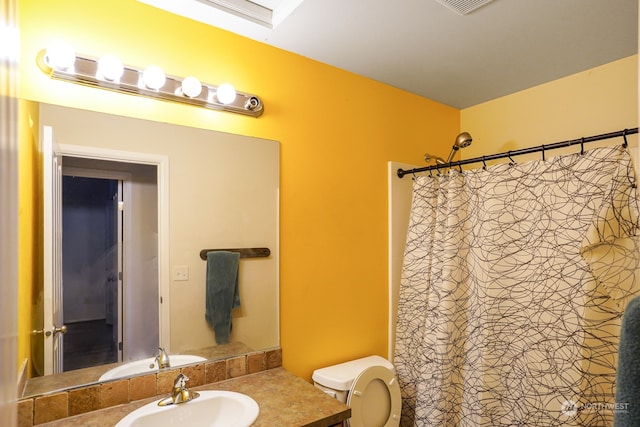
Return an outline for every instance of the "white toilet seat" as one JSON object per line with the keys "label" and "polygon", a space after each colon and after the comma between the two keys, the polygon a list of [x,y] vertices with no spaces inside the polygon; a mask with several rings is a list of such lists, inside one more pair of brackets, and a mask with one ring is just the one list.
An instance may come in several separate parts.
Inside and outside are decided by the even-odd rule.
{"label": "white toilet seat", "polygon": [[347,398],[347,405],[351,408],[352,414],[348,426],[353,427],[395,427],[399,425],[401,409],[401,400],[400,389],[397,379],[392,371],[382,366],[371,366],[360,373],[354,381]]}

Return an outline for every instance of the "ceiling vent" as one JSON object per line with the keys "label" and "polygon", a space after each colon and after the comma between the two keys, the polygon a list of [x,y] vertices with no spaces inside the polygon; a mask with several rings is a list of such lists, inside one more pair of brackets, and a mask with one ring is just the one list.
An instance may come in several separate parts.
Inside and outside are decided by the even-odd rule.
{"label": "ceiling vent", "polygon": [[231,14],[271,29],[274,28],[288,16],[304,0],[204,0],[196,0],[202,3],[206,4],[223,12]]}
{"label": "ceiling vent", "polygon": [[494,0],[435,0],[439,3],[445,6],[460,15],[464,15],[468,14]]}
{"label": "ceiling vent", "polygon": [[200,1],[227,13],[230,13],[269,28],[273,28],[272,21],[272,10],[250,1],[242,0],[197,0]]}
{"label": "ceiling vent", "polygon": [[304,0],[181,0],[137,0],[154,7],[241,35],[258,40],[266,40],[275,28],[282,23]]}

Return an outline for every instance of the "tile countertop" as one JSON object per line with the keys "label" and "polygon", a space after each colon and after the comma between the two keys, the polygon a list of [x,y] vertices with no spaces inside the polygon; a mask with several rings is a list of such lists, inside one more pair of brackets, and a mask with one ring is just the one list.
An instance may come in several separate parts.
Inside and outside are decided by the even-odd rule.
{"label": "tile countertop", "polygon": [[[282,368],[277,368],[195,388],[192,390],[225,390],[243,393],[256,400],[260,408],[260,414],[252,427],[294,426],[323,427],[332,426],[350,417],[350,408],[312,385]],[[150,402],[160,399],[156,397],[121,405],[39,425],[36,427],[113,427],[130,412]]]}

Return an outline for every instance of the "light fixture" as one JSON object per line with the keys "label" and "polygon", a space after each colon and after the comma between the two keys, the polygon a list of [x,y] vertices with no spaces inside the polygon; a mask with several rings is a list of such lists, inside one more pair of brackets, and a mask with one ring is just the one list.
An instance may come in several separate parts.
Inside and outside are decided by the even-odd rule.
{"label": "light fixture", "polygon": [[166,76],[163,70],[159,67],[154,65],[150,65],[143,70],[142,77],[142,81],[145,87],[154,90],[158,90],[165,85],[166,81]]}
{"label": "light fixture", "polygon": [[105,80],[114,82],[118,82],[124,71],[124,67],[121,61],[116,57],[112,55],[106,55],[98,60],[98,64],[97,77]]}
{"label": "light fixture", "polygon": [[37,55],[37,62],[42,71],[52,78],[108,90],[188,104],[205,108],[237,113],[258,118],[264,111],[262,101],[255,95],[237,91],[228,83],[217,86],[204,83],[192,76],[184,78],[166,75],[159,66],[152,65],[142,69],[125,65],[116,57],[109,55],[99,60],[82,55],[76,55],[71,45],[55,42]]}
{"label": "light fixture", "polygon": [[67,70],[72,70],[73,67],[76,60],[76,55],[71,45],[61,41],[53,41],[46,49],[44,59],[47,65],[53,69],[62,71]]}
{"label": "light fixture", "polygon": [[224,104],[229,104],[233,103],[236,97],[236,92],[233,86],[228,83],[224,83],[219,86],[216,91],[216,97],[218,101]]}
{"label": "light fixture", "polygon": [[202,93],[202,85],[200,81],[196,78],[192,76],[188,76],[183,80],[181,84],[181,88],[182,94],[190,98],[194,98],[198,96]]}

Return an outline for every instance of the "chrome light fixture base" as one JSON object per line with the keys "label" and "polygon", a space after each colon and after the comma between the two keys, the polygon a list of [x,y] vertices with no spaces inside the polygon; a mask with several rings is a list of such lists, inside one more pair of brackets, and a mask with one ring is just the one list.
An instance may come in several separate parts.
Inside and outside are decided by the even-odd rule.
{"label": "chrome light fixture base", "polygon": [[227,103],[220,102],[217,96],[218,86],[202,83],[202,90],[195,96],[187,96],[182,89],[183,78],[167,75],[163,84],[156,89],[152,89],[145,85],[143,79],[144,70],[124,65],[121,76],[114,80],[98,77],[98,59],[82,56],[76,56],[73,66],[63,69],[49,65],[46,56],[46,49],[37,54],[37,63],[40,69],[53,79],[63,80],[88,86],[124,93],[159,99],[197,106],[210,109],[236,113],[254,117],[262,116],[264,109],[261,100],[255,95],[236,91],[235,99]]}

